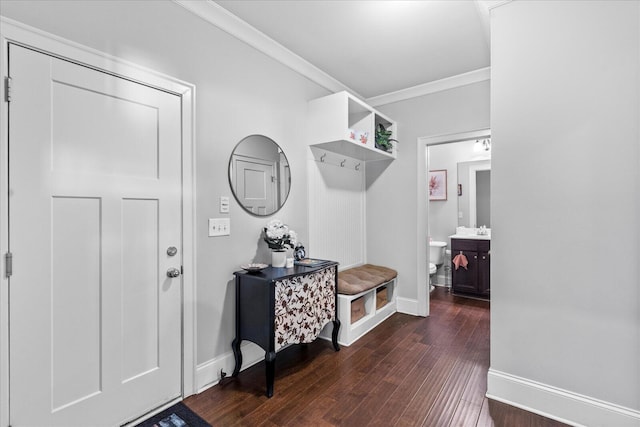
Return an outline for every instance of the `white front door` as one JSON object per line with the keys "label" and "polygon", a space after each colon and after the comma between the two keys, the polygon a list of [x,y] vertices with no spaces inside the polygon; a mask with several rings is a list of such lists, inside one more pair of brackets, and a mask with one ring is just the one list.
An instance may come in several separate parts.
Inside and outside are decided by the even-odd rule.
{"label": "white front door", "polygon": [[[10,423],[14,426],[117,426],[181,395],[181,278],[168,278],[166,271],[181,266],[181,102],[178,96],[15,45],[10,45],[10,72],[13,94],[9,108],[9,246],[14,258],[9,294],[10,328]],[[176,247],[177,255],[168,256],[167,248]]]}

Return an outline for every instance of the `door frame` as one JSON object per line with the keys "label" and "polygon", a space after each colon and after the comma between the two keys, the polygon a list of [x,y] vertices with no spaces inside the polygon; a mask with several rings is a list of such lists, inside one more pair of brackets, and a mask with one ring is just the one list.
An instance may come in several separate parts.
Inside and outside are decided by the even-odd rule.
{"label": "door frame", "polygon": [[429,254],[426,243],[428,227],[428,204],[427,173],[429,169],[428,147],[436,145],[458,142],[474,139],[479,139],[491,137],[491,130],[488,128],[464,132],[418,137],[416,147],[417,151],[416,156],[418,164],[417,190],[418,206],[416,242],[417,266],[417,287],[418,315],[423,316],[429,316],[429,303],[430,299],[429,288],[429,276],[428,272]]}
{"label": "door frame", "polygon": [[195,86],[191,84],[123,60],[4,17],[0,17],[1,28],[0,37],[0,69],[3,82],[0,86],[0,169],[0,272],[0,426],[9,426],[9,285],[4,257],[8,250],[9,213],[8,206],[8,176],[9,172],[8,131],[9,110],[6,95],[7,86],[4,80],[8,73],[8,56],[10,43],[23,46],[43,53],[55,56],[101,71],[177,95],[181,98],[182,176],[182,239],[183,255],[182,296],[182,398],[195,394],[196,354],[196,311],[195,274],[196,270],[195,211]]}

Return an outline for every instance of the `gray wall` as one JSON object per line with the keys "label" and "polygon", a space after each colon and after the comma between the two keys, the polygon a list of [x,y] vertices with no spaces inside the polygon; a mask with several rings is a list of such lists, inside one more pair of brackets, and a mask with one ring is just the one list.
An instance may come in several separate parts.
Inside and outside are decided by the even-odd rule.
{"label": "gray wall", "polygon": [[[418,185],[418,165],[421,160],[424,164],[425,148],[416,141],[421,137],[457,133],[489,128],[489,82],[485,81],[375,108],[398,122],[399,146],[398,159],[389,165],[379,161],[367,166],[367,258],[369,262],[392,266],[398,270],[399,296],[416,301],[419,277],[426,278],[426,248],[427,222],[426,193],[419,192]],[[375,173],[376,168],[385,169],[383,174]],[[379,224],[393,224],[393,227],[379,227]]]}
{"label": "gray wall", "polygon": [[[571,1],[542,2],[516,1],[494,9],[492,16],[492,212],[493,220],[491,296],[491,369],[502,373],[640,411],[640,231],[639,50],[639,2]],[[500,389],[490,376],[489,392],[508,400],[519,400]],[[605,425],[590,419],[573,419],[585,425]],[[555,416],[567,416],[562,405],[555,408]],[[540,400],[538,410],[546,404]]]}
{"label": "gray wall", "polygon": [[[197,363],[203,363],[229,351],[234,334],[234,295],[232,285],[232,272],[238,270],[240,264],[253,260],[263,262],[269,261],[269,252],[260,235],[262,228],[270,218],[279,218],[299,233],[301,242],[307,242],[307,197],[305,128],[307,101],[328,93],[310,81],[211,25],[171,1],[7,1],[3,0],[1,12],[5,16],[196,85],[196,176],[197,196],[196,222],[197,256]],[[272,217],[256,218],[244,212],[234,198],[230,197],[231,237],[207,238],[207,218],[227,215],[218,213],[220,196],[231,196],[227,173],[228,161],[235,144],[250,134],[263,134],[273,139],[282,147],[290,162],[293,181],[290,195],[284,208]]]}

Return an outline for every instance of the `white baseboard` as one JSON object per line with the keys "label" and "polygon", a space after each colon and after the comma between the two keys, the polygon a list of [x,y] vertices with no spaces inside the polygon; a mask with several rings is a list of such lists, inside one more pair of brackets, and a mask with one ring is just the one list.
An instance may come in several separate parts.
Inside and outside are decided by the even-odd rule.
{"label": "white baseboard", "polygon": [[401,313],[417,316],[419,315],[418,305],[418,301],[414,299],[410,299],[398,297],[396,301],[397,301],[397,311]]}
{"label": "white baseboard", "polygon": [[640,427],[640,411],[627,408],[527,379],[491,369],[489,368],[487,397],[573,426],[606,427],[614,426],[619,427]]}
{"label": "white baseboard", "polygon": [[[223,370],[229,377],[232,373],[235,366],[235,360],[232,350],[217,357],[197,366],[196,371],[196,393],[199,393],[209,388],[218,384],[220,380],[220,371]],[[241,347],[243,361],[241,370],[244,370],[263,360],[266,353],[258,346],[250,342],[242,342]]]}

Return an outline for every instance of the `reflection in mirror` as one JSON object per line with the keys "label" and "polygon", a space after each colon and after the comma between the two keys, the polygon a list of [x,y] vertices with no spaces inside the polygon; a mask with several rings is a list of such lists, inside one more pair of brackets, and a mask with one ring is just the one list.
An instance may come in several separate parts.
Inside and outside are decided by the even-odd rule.
{"label": "reflection in mirror", "polygon": [[462,162],[458,163],[458,186],[460,194],[458,198],[458,226],[476,228],[483,225],[491,229],[490,200],[490,190],[491,160],[477,160],[479,161]]}
{"label": "reflection in mirror", "polygon": [[234,196],[240,205],[248,212],[257,216],[268,216],[278,211],[284,204],[289,194],[291,180],[289,163],[282,149],[271,139],[262,135],[250,135],[241,140],[233,150],[229,163],[229,181]]}

